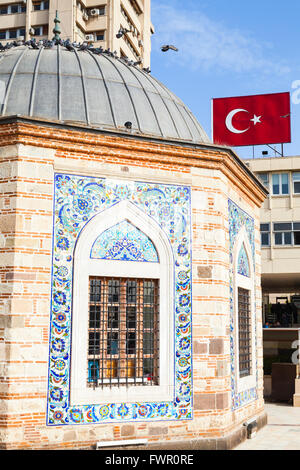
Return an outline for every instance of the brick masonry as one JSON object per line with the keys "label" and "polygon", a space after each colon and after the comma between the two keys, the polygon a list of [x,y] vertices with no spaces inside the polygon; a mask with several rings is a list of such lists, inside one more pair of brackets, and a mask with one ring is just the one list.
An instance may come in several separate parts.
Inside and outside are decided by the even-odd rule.
{"label": "brick masonry", "polygon": [[[263,416],[263,401],[260,293],[259,208],[264,198],[262,189],[237,160],[231,151],[207,146],[200,148],[106,134],[75,128],[54,127],[36,122],[17,119],[0,123],[0,248],[1,252],[0,317],[0,449],[29,449],[92,448],[97,441],[134,438],[147,438],[150,445],[174,445],[195,440],[204,448],[232,434],[243,436],[242,423],[252,416]],[[47,399],[50,308],[54,172],[140,181],[190,185],[192,189],[193,269],[193,392],[194,414],[192,420],[179,422],[129,423],[50,427],[46,425],[46,403]],[[229,267],[228,202],[229,197],[255,219],[256,262],[257,346],[258,368],[257,399],[237,409],[232,409],[231,400],[229,286],[228,271]]]}

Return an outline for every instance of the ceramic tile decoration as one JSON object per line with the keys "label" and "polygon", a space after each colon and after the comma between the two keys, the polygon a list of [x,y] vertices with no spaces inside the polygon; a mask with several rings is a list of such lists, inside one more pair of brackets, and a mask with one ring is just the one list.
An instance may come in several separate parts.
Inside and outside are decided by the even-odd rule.
{"label": "ceramic tile decoration", "polygon": [[250,277],[250,272],[249,261],[246,253],[245,246],[243,243],[238,257],[238,274],[240,274],[247,277]]}
{"label": "ceramic tile decoration", "polygon": [[[235,363],[235,353],[236,349],[235,342],[234,299],[234,267],[233,265],[235,242],[240,231],[244,226],[245,228],[251,248],[253,257],[253,271],[255,274],[255,238],[254,219],[239,207],[232,201],[228,199],[229,221],[229,250],[230,264],[229,277],[230,299],[230,328],[231,332],[230,339],[231,363],[231,379],[232,401],[232,408],[235,409],[239,408],[252,401],[257,399],[257,387],[254,387],[239,393],[237,391]],[[256,336],[256,321],[255,323],[255,338]],[[257,375],[256,377],[256,385],[257,383]]]}
{"label": "ceramic tile decoration", "polygon": [[156,250],[151,240],[141,231],[125,220],[102,233],[95,241],[91,251],[91,258],[96,259],[118,260],[127,261],[150,262],[159,262],[158,255]]}
{"label": "ceramic tile decoration", "polygon": [[[47,425],[68,425],[151,420],[176,420],[192,418],[192,367],[191,336],[192,304],[191,257],[191,196],[189,187],[183,186],[107,180],[107,179],[61,174],[55,174],[55,183],[52,282],[52,293],[50,339]],[[71,406],[69,401],[72,310],[72,272],[74,247],[82,229],[92,217],[125,199],[132,202],[158,223],[168,236],[174,256],[174,329],[175,354],[174,375],[174,399],[169,402],[117,403]],[[102,258],[127,260],[138,259],[143,262],[158,262],[157,253],[151,241],[142,233],[125,222],[105,233],[100,234],[93,247],[91,255]]]}

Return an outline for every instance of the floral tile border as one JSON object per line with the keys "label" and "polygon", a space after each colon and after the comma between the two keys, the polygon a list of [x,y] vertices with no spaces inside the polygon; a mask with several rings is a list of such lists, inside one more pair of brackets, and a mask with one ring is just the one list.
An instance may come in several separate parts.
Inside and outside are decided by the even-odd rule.
{"label": "floral tile border", "polygon": [[[191,192],[190,187],[139,182],[129,182],[75,175],[55,174],[52,279],[49,359],[47,425],[67,425],[154,420],[180,420],[192,419],[192,290],[191,247]],[[70,389],[70,371],[72,308],[73,257],[74,247],[82,229],[96,214],[105,210],[123,200],[128,200],[137,206],[158,223],[167,235],[173,251],[175,284],[174,289],[174,346],[175,350],[174,371],[174,399],[170,402],[148,403],[113,403],[102,405],[71,406],[69,401]]]}

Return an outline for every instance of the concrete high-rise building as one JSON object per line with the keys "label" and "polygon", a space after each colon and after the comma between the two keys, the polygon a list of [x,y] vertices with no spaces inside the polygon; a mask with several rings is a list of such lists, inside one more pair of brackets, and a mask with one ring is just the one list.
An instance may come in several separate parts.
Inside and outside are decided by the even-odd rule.
{"label": "concrete high-rise building", "polygon": [[260,218],[262,258],[262,290],[265,313],[269,304],[274,304],[279,300],[283,302],[292,301],[294,296],[300,296],[300,183],[300,156],[290,156],[282,158],[269,157],[250,159],[245,162],[249,167],[261,180],[269,191],[269,196],[265,201],[261,209]]}
{"label": "concrete high-rise building", "polygon": [[[52,39],[53,35],[54,20],[57,10],[61,23],[61,38],[83,43],[85,41],[92,42],[96,45],[116,51],[121,56],[125,56],[136,62],[140,61],[143,67],[150,67],[151,35],[154,31],[150,17],[150,8],[151,0],[11,0],[0,0],[0,41],[3,43],[15,40],[21,36],[26,40],[33,38],[37,40]],[[117,34],[121,27],[125,32],[119,39]]]}

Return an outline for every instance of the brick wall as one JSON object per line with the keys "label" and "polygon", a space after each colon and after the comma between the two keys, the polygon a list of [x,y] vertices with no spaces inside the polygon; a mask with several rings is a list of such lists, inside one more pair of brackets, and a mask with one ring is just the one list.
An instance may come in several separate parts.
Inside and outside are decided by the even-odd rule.
{"label": "brick wall", "polygon": [[[231,399],[229,327],[229,283],[228,279],[229,257],[227,201],[229,197],[255,218],[257,269],[260,273],[259,233],[258,210],[264,198],[263,192],[249,176],[230,151],[165,144],[60,127],[53,128],[27,122],[18,121],[0,125],[0,248],[1,252],[0,317],[0,448],[88,448],[101,440],[136,438],[146,438],[151,442],[178,442],[185,440],[223,437],[241,426],[244,420],[263,411],[262,374],[260,369],[258,388],[259,399],[232,412]],[[193,266],[193,363],[194,419],[190,421],[173,422],[110,424],[83,426],[46,426],[46,411],[48,367],[53,205],[53,171],[140,181],[172,183],[190,185],[192,189]],[[262,363],[261,334],[259,333],[258,352],[260,368]],[[260,305],[260,281],[257,277],[257,305]]]}

